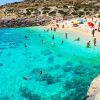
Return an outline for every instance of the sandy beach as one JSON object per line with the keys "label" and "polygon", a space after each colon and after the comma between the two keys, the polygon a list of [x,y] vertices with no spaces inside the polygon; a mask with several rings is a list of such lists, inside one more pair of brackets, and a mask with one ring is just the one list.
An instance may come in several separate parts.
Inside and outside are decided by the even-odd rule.
{"label": "sandy beach", "polygon": [[[52,27],[56,27],[56,24],[60,25],[58,26],[60,27],[56,29],[59,30],[64,30],[66,34],[67,32],[68,36],[68,39],[73,39],[74,40],[78,38],[80,38],[79,44],[81,44],[81,45],[86,47],[86,44],[89,40],[90,42],[91,47],[93,47],[92,49],[97,48],[99,48],[100,46],[99,41],[100,43],[100,32],[98,32],[96,29],[95,34],[93,38],[92,34],[92,30],[95,29],[99,28],[98,27],[98,23],[100,22],[100,18],[94,18],[94,20],[93,22],[91,18],[88,18],[86,22],[83,23],[85,24],[78,24],[78,27],[74,27],[72,22],[76,22],[77,20],[78,19],[73,19],[65,21],[59,22],[58,23],[54,22],[55,23],[50,24],[47,26],[46,27],[50,29]],[[86,23],[90,22],[94,23],[94,27],[93,28]],[[95,47],[93,45],[94,38],[96,38],[97,45]],[[95,20],[97,20],[96,24],[95,25]],[[64,28],[61,27],[64,25]],[[69,32],[71,33],[68,33]]]}

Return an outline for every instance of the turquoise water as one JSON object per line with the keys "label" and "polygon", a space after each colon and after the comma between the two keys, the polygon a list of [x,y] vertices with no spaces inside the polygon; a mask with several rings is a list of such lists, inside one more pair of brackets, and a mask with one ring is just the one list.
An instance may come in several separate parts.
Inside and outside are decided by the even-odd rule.
{"label": "turquoise water", "polygon": [[[32,28],[13,28],[9,29],[5,28],[5,29],[0,28],[0,100],[81,100],[85,97],[91,82],[96,76],[100,74],[100,51],[91,49],[92,48],[88,49],[84,46],[81,46],[79,43],[73,42],[73,40],[63,38],[65,32],[63,31],[51,32],[44,32],[44,28],[40,27],[36,27]],[[55,38],[53,41],[52,38],[52,34],[55,34]],[[61,42],[63,39],[64,43],[62,45]],[[56,43],[53,47],[52,42]],[[41,40],[44,40],[45,43],[42,43]],[[28,76],[28,79],[23,78]],[[55,33],[59,33],[61,35],[59,35]],[[26,34],[27,38],[24,38]]]}

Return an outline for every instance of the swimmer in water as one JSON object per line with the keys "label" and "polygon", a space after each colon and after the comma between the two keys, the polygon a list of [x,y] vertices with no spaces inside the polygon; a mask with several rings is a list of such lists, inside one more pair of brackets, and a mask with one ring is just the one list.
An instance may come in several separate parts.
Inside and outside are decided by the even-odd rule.
{"label": "swimmer in water", "polygon": [[43,40],[41,40],[42,42],[43,44]]}
{"label": "swimmer in water", "polygon": [[46,41],[42,40],[41,39],[42,44],[46,43]]}
{"label": "swimmer in water", "polygon": [[42,75],[42,69],[40,72],[40,75]]}
{"label": "swimmer in water", "polygon": [[29,38],[25,35],[25,37],[24,35],[25,39]]}
{"label": "swimmer in water", "polygon": [[31,79],[27,76],[24,76],[23,78],[24,80],[28,80]]}
{"label": "swimmer in water", "polygon": [[65,42],[62,40],[61,44],[63,44]]}
{"label": "swimmer in water", "polygon": [[52,35],[52,39],[53,41],[55,37],[53,36],[55,35]]}
{"label": "swimmer in water", "polygon": [[47,32],[49,32],[49,29],[47,29]]}
{"label": "swimmer in water", "polygon": [[75,38],[75,41],[80,41],[80,40],[79,36],[76,40]]}

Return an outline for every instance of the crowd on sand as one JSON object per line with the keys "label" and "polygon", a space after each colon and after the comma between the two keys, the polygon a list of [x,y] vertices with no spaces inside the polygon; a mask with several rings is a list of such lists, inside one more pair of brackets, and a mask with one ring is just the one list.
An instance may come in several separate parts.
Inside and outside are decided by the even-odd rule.
{"label": "crowd on sand", "polygon": [[[87,18],[83,18],[85,19],[81,18],[79,19],[84,20],[84,23],[74,22],[76,21],[73,21],[77,19],[71,20],[66,21],[67,24],[64,23],[64,21],[56,20],[55,23],[53,23],[46,28],[49,28],[45,31],[49,32],[47,31],[53,31],[51,30],[56,31],[57,29],[60,30],[58,29],[63,29],[67,31],[67,27],[66,26],[70,27],[73,32],[74,32],[74,28],[75,28],[79,27],[80,29],[80,26],[79,25],[85,25],[86,24],[90,27],[88,27],[90,30],[90,34],[92,35],[93,39],[93,45],[96,46],[97,44],[97,39],[95,33],[97,32],[99,35],[100,31],[100,19],[98,18],[94,18],[92,17],[91,19]],[[91,44],[92,44],[91,40],[87,40],[89,41],[86,41],[86,46],[87,48],[91,48]],[[78,37],[73,41],[80,41],[81,39],[82,38]],[[65,39],[70,38],[67,33],[65,33],[65,38],[67,38]],[[85,28],[83,29],[87,28],[87,26],[83,27],[84,26],[81,26],[81,28]],[[53,41],[54,39],[54,34],[52,37]],[[71,23],[73,25],[69,26],[71,25],[67,23]],[[60,42],[63,44],[64,42],[65,41]],[[77,31],[80,32],[78,31],[82,32],[82,30]],[[81,37],[81,34],[80,35]],[[43,43],[43,40],[42,41]]]}

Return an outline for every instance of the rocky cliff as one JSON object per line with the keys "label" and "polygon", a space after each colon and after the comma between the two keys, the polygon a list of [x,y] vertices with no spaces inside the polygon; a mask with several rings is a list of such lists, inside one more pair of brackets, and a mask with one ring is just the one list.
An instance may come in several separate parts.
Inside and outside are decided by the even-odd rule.
{"label": "rocky cliff", "polygon": [[89,2],[90,3],[86,2],[83,2],[83,4],[72,5],[70,4],[64,3],[63,0],[26,0],[22,2],[18,2],[10,4],[7,4],[0,7],[0,27],[11,27],[28,26],[37,25],[41,25],[48,24],[46,23],[51,21],[49,20],[53,20],[51,19],[57,17],[61,17],[65,19],[76,17],[89,16],[91,16],[95,14],[95,15],[100,13],[100,2],[97,2],[97,1],[93,3]]}

